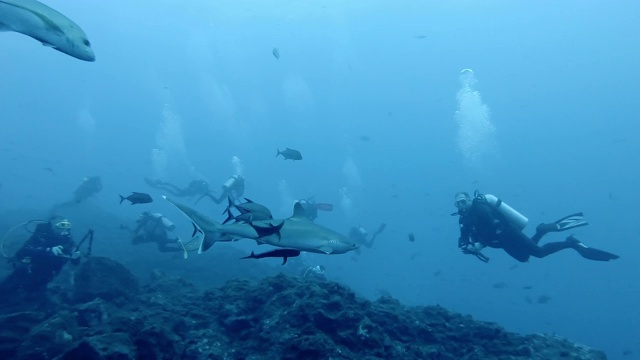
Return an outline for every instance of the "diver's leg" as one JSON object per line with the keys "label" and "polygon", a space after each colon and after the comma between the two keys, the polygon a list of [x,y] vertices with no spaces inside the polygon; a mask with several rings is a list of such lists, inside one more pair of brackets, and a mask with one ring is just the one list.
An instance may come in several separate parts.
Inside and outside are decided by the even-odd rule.
{"label": "diver's leg", "polygon": [[220,197],[216,198],[216,197],[212,192],[208,192],[203,194],[196,200],[195,204],[199,203],[205,197],[210,199],[216,203],[216,204],[220,204],[225,198],[225,194],[222,194]]}
{"label": "diver's leg", "polygon": [[553,242],[545,244],[542,246],[538,246],[532,251],[531,255],[537,258],[543,258],[547,256],[555,253],[562,250],[573,248],[572,244],[566,241],[560,242]]}
{"label": "diver's leg", "polygon": [[527,262],[531,254],[530,252],[531,246],[535,246],[526,235],[517,229],[513,228],[514,229],[507,229],[498,235],[497,241],[497,245],[491,245],[491,247],[496,247],[501,248],[512,257],[520,262]]}
{"label": "diver's leg", "polygon": [[181,196],[182,190],[176,186],[172,184],[158,180],[153,180],[146,178],[145,177],[145,181],[149,186],[159,190],[167,191],[168,192],[172,195],[177,196]]}
{"label": "diver's leg", "polygon": [[158,190],[159,189],[166,191],[175,196],[181,197],[184,196],[183,190],[172,184],[164,182],[158,186]]}
{"label": "diver's leg", "polygon": [[614,260],[619,258],[619,256],[605,251],[589,247],[585,245],[576,238],[570,235],[566,240],[570,247],[577,251],[581,256],[587,259],[598,261],[607,261]]}
{"label": "diver's leg", "polygon": [[536,231],[535,235],[531,238],[534,243],[538,244],[542,237],[546,234],[550,232],[559,232],[574,228],[588,225],[588,222],[585,220],[582,212],[569,215],[562,218],[553,223],[544,223],[540,224],[536,227]]}
{"label": "diver's leg", "polygon": [[162,253],[178,252],[182,252],[183,250],[182,246],[178,243],[178,239],[172,241],[168,239],[163,240],[159,241],[157,243],[158,250]]}

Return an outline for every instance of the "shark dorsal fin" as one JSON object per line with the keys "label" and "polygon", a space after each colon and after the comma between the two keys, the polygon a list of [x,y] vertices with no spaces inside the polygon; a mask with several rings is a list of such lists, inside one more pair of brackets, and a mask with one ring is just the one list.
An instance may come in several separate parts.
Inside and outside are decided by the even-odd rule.
{"label": "shark dorsal fin", "polygon": [[306,219],[306,213],[302,205],[298,202],[297,201],[294,205],[292,218],[302,218]]}

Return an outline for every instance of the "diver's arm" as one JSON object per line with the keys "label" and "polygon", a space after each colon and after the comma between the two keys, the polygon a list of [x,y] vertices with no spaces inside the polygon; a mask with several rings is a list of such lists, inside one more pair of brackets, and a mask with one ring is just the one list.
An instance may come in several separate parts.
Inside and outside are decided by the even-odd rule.
{"label": "diver's arm", "polygon": [[43,246],[42,244],[36,244],[35,240],[30,240],[17,252],[16,256],[23,258],[24,257],[33,257],[53,255],[50,247]]}
{"label": "diver's arm", "polygon": [[465,219],[461,217],[459,221],[460,227],[460,235],[458,241],[458,247],[460,248],[464,248],[470,245],[471,244],[470,233],[470,225]]}

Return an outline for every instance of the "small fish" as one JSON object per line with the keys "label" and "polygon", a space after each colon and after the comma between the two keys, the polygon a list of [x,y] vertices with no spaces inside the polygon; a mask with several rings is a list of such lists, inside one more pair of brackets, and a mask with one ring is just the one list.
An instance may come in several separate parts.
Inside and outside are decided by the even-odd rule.
{"label": "small fish", "polygon": [[81,60],[92,62],[95,61],[95,55],[87,36],[77,24],[59,12],[35,0],[0,0],[0,31],[12,31],[24,34],[40,42],[44,45]]}
{"label": "small fish", "polygon": [[259,254],[255,254],[252,250],[251,255],[240,258],[243,259],[247,259],[251,258],[254,259],[258,259],[272,257],[277,258],[282,257],[283,259],[282,265],[286,264],[289,257],[296,257],[300,255],[300,250],[292,249],[278,249]]}
{"label": "small fish", "polygon": [[277,59],[279,59],[280,55],[279,50],[278,48],[273,48],[272,52],[273,56]]}
{"label": "small fish", "polygon": [[[269,209],[262,205],[254,202],[249,199],[245,198],[246,203],[234,204],[231,198],[229,198],[228,206],[223,213],[227,213],[227,219],[222,223],[225,224],[232,220],[236,222],[242,222],[249,223],[254,221],[269,220],[273,218]],[[234,216],[231,210],[233,207],[240,212],[240,215]]]}
{"label": "small fish", "polygon": [[44,168],[44,170],[50,173],[55,175],[55,170],[54,172],[53,168],[49,167],[45,167],[47,168]]}
{"label": "small fish", "polygon": [[504,282],[498,282],[496,283],[495,283],[491,286],[495,289],[502,289],[507,287],[507,284]]}
{"label": "small fish", "polygon": [[408,236],[409,241],[411,242],[415,242],[415,235],[413,233],[409,233]]}
{"label": "small fish", "polygon": [[415,35],[414,38],[419,39],[424,39],[428,36],[424,35]]}
{"label": "small fish", "polygon": [[132,194],[127,197],[123,197],[122,195],[119,195],[121,200],[120,199],[120,203],[121,205],[124,200],[129,200],[131,203],[131,205],[136,204],[150,203],[154,201],[153,200],[149,194],[136,192],[132,192]]}
{"label": "small fish", "polygon": [[371,140],[371,138],[369,136],[365,135],[361,135],[359,138],[360,141],[367,142]]}
{"label": "small fish", "polygon": [[287,147],[284,151],[280,151],[278,148],[277,151],[276,158],[278,155],[282,155],[285,160],[291,159],[292,160],[302,160],[302,156],[300,152],[300,151],[288,148]]}
{"label": "small fish", "polygon": [[529,290],[533,289],[533,286],[527,285],[528,286],[524,286],[521,288],[525,290]]}
{"label": "small fish", "polygon": [[546,295],[542,295],[537,299],[537,303],[541,304],[545,304],[549,302],[552,299],[548,296]]}

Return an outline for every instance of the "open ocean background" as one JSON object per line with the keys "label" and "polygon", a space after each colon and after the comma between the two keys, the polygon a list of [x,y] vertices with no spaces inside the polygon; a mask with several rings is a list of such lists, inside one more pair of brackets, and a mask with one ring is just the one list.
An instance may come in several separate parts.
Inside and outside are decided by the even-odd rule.
{"label": "open ocean background", "polygon": [[[368,299],[389,293],[407,305],[436,304],[524,333],[553,333],[607,352],[610,359],[637,358],[640,353],[640,275],[639,166],[640,140],[640,1],[602,1],[203,1],[87,1],[49,0],[45,3],[70,17],[86,31],[96,53],[96,63],[83,62],[45,47],[19,33],[0,33],[0,233],[31,218],[44,218],[54,204],[66,200],[84,176],[101,175],[105,187],[96,197],[64,213],[73,222],[76,240],[89,228],[97,230],[93,253],[118,259],[145,277],[154,267],[211,284],[246,273],[258,260],[232,261],[221,268],[214,257],[226,248],[262,250],[249,241],[216,245],[207,253],[189,258],[159,253],[153,244],[134,247],[118,226],[135,220],[141,211],[161,211],[179,226],[174,233],[188,239],[192,229],[188,221],[143,182],[144,177],[158,178],[183,186],[193,179],[207,179],[215,190],[231,175],[241,173],[248,179],[245,196],[270,207],[276,218],[289,217],[294,200],[314,196],[317,201],[333,203],[334,212],[320,212],[317,222],[346,234],[351,226],[360,224],[372,232],[382,221],[388,226],[371,250],[332,256],[306,254],[301,262],[326,265],[328,279],[343,282]],[[582,210],[590,224],[572,233],[586,244],[621,255],[612,263],[589,262],[570,250],[521,265],[500,250],[487,250],[488,265],[464,255],[457,249],[458,219],[451,216],[455,192],[477,190],[496,195],[531,219],[525,231],[531,235],[536,225]],[[146,191],[157,199],[153,204],[120,207],[118,194]],[[294,162],[274,158],[277,148],[298,148],[305,159]],[[204,201],[196,207],[221,221],[223,206]],[[278,259],[259,260],[277,272],[283,269]],[[542,241],[560,241],[568,234],[551,234]]]}

